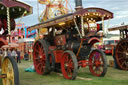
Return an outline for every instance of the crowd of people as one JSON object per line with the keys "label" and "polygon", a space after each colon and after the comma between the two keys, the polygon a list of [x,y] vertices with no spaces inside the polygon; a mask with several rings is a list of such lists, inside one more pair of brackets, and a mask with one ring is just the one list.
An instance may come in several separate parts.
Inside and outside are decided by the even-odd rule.
{"label": "crowd of people", "polygon": [[20,52],[20,50],[18,49],[9,49],[3,48],[5,49],[0,49],[0,55],[4,57],[9,56],[13,57],[17,62],[17,63],[21,63]]}

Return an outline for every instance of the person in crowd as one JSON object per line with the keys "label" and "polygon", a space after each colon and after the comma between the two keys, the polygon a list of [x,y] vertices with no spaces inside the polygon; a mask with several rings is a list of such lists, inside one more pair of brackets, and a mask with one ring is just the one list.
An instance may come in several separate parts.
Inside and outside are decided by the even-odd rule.
{"label": "person in crowd", "polygon": [[11,56],[11,50],[9,48],[7,51],[7,56]]}
{"label": "person in crowd", "polygon": [[15,50],[14,48],[11,54],[11,55],[15,60],[16,58],[17,54]]}
{"label": "person in crowd", "polygon": [[7,49],[5,47],[3,50],[3,56],[6,57],[7,55]]}
{"label": "person in crowd", "polygon": [[20,54],[20,50],[18,48],[17,53],[17,64],[18,62],[21,63]]}
{"label": "person in crowd", "polygon": [[24,55],[24,60],[28,61],[26,60],[30,59],[28,57],[28,53],[26,51]]}
{"label": "person in crowd", "polygon": [[32,50],[30,50],[28,51],[29,61],[32,61],[33,59],[32,54]]}

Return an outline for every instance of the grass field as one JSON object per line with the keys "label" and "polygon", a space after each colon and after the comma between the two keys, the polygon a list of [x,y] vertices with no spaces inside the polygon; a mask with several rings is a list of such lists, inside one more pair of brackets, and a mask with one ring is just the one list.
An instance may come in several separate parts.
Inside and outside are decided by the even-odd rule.
{"label": "grass field", "polygon": [[[20,76],[20,85],[128,85],[128,71],[126,71],[115,69],[111,67],[109,67],[107,73],[105,77],[96,77],[92,75],[91,74],[89,71],[88,67],[86,68],[80,69],[78,73],[79,78],[80,77],[92,79],[93,80],[82,80],[77,78],[76,80],[67,80],[63,78],[64,77],[57,74],[54,72],[50,73],[52,74],[46,75],[38,75],[37,73],[33,72],[24,72],[24,69],[31,66],[32,64],[32,62],[30,61],[22,61],[22,63],[18,64]],[[108,55],[109,59],[113,59],[111,58],[113,57],[109,56]],[[2,85],[1,79],[0,81],[0,85]]]}

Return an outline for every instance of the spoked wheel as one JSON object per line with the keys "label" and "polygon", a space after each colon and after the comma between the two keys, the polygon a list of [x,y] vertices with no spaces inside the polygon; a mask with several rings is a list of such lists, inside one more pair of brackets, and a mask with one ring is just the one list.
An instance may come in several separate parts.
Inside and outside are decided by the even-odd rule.
{"label": "spoked wheel", "polygon": [[35,42],[33,50],[33,60],[35,69],[38,74],[43,75],[44,74],[48,74],[49,72],[48,68],[46,64],[47,64],[46,61],[47,61],[48,51],[46,47],[46,45],[44,41],[45,40],[39,40]]}
{"label": "spoked wheel", "polygon": [[19,74],[17,64],[13,58],[8,56],[3,60],[2,65],[2,74],[6,76],[3,78],[2,79],[3,85],[19,85]]}
{"label": "spoked wheel", "polygon": [[115,55],[116,53],[115,57],[118,65],[120,69],[127,70],[128,70],[128,39],[124,39],[122,40],[118,43],[116,47],[116,50]]}
{"label": "spoked wheel", "polygon": [[89,58],[89,69],[91,73],[95,76],[103,77],[106,73],[107,71],[107,59],[104,53],[101,51],[97,49],[95,50],[93,50],[90,55]]}
{"label": "spoked wheel", "polygon": [[71,51],[65,51],[62,57],[61,64],[61,70],[64,77],[64,78],[72,80],[74,80],[76,77],[78,69],[78,64],[75,54]]}

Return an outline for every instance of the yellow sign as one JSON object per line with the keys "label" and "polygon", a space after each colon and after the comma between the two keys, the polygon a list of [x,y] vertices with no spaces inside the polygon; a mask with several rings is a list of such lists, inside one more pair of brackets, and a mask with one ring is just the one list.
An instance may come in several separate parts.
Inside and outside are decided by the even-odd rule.
{"label": "yellow sign", "polygon": [[44,34],[48,32],[48,29],[47,28],[43,28],[39,30],[40,32],[38,33],[43,34]]}

